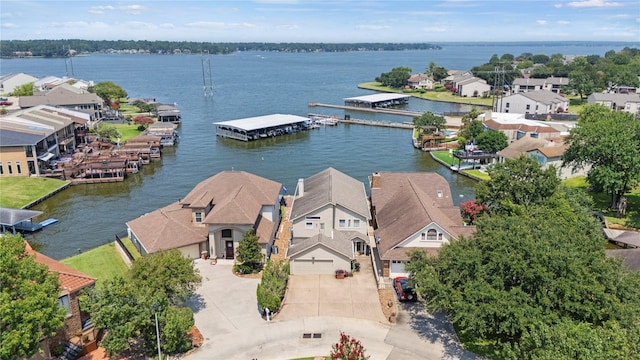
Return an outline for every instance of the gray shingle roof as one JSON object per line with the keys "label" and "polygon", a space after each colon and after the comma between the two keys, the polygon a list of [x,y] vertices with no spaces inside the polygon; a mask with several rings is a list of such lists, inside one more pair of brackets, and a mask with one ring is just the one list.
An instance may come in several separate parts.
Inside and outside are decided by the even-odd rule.
{"label": "gray shingle roof", "polygon": [[540,103],[545,104],[561,103],[568,102],[567,99],[551,91],[543,90],[539,90],[537,91],[533,91],[521,93],[516,94],[511,96],[523,96]]}
{"label": "gray shingle roof", "polygon": [[328,168],[304,180],[304,191],[303,195],[295,198],[293,202],[290,217],[291,220],[295,220],[320,208],[329,204],[343,207],[364,217],[370,220],[370,216],[366,193],[363,183],[333,168]]}
{"label": "gray shingle roof", "polygon": [[307,250],[317,246],[322,246],[333,250],[338,253],[343,255],[349,259],[354,259],[353,244],[351,240],[355,237],[362,239],[362,234],[357,234],[360,236],[353,236],[352,232],[347,232],[335,231],[333,237],[326,236],[320,233],[308,238],[300,239],[289,247],[287,250],[287,257],[290,258]]}
{"label": "gray shingle roof", "polygon": [[3,147],[16,146],[35,145],[47,136],[43,134],[39,134],[31,132],[23,132],[16,130],[9,129],[5,129],[0,127],[0,146]]}

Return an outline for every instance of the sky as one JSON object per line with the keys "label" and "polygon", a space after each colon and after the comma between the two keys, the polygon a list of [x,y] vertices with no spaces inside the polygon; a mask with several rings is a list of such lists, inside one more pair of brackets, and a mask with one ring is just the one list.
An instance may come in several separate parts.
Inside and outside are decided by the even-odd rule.
{"label": "sky", "polygon": [[153,40],[219,42],[324,42],[328,43],[389,42],[403,43],[542,41],[609,41],[632,42],[640,41],[640,0],[412,0],[271,0],[147,1],[143,0],[123,1],[98,1],[90,0],[60,1],[0,0],[0,40],[58,39],[117,40]]}

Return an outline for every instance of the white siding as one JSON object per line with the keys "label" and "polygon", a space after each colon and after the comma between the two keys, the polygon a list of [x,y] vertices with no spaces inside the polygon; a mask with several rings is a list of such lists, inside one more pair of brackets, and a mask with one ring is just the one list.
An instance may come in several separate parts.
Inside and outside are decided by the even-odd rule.
{"label": "white siding", "polygon": [[338,269],[351,270],[351,261],[344,256],[322,246],[316,246],[301,253],[294,255],[290,260],[292,274],[333,274]]}
{"label": "white siding", "polygon": [[[322,208],[301,217],[293,222],[293,236],[297,238],[314,236],[319,233],[322,233],[330,237],[332,228],[334,211],[332,205],[328,204]],[[306,225],[307,222],[312,224],[309,229]],[[310,217],[316,217],[319,219],[310,219]],[[321,224],[325,225],[323,230]]]}
{"label": "white siding", "polygon": [[[440,227],[437,224],[433,223],[427,226],[420,231],[408,238],[398,245],[398,247],[410,247],[433,248],[439,248],[444,244],[449,242],[450,236]],[[429,230],[436,230],[436,240],[426,240],[426,235]],[[423,240],[422,234],[425,233],[425,239]],[[441,233],[442,240],[439,240]]]}

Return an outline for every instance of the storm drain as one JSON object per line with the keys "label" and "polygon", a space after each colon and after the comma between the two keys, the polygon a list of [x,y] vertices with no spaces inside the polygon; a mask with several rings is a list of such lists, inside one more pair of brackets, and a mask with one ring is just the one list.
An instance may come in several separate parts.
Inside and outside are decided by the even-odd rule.
{"label": "storm drain", "polygon": [[303,339],[318,339],[322,338],[322,334],[320,333],[303,333],[302,336]]}

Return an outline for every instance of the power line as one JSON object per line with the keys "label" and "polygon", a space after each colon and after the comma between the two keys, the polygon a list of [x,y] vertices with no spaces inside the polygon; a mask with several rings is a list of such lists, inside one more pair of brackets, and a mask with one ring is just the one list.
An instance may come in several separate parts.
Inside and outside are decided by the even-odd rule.
{"label": "power line", "polygon": [[202,61],[201,59],[202,66],[203,88],[204,96],[207,97],[213,96],[213,88],[211,68],[210,54],[208,50],[204,50],[202,53]]}

